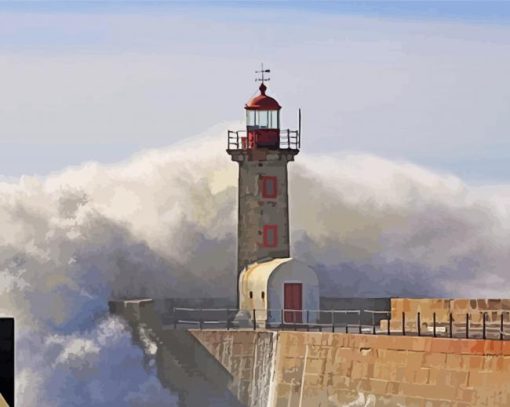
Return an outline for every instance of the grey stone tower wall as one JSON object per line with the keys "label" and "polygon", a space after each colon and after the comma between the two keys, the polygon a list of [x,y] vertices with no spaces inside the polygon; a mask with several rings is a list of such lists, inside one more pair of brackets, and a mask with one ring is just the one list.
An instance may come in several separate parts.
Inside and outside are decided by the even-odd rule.
{"label": "grey stone tower wall", "polygon": [[[287,172],[287,163],[293,160],[298,151],[278,150],[266,150],[258,149],[252,150],[230,152],[233,161],[239,162],[238,219],[238,274],[247,265],[261,259],[268,258],[284,258],[290,256],[289,239],[288,179]],[[262,176],[277,176],[277,198],[263,198],[260,180]],[[269,224],[274,224],[278,226],[278,243],[276,247],[263,247],[263,226]]]}

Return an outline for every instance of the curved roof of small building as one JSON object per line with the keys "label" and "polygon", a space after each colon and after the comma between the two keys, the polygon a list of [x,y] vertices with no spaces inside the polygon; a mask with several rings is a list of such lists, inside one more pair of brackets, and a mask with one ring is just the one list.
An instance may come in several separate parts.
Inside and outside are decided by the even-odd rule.
{"label": "curved roof of small building", "polygon": [[260,287],[261,289],[265,289],[271,277],[280,269],[289,267],[296,276],[297,277],[301,277],[305,274],[312,273],[314,280],[318,283],[316,273],[307,265],[291,257],[289,258],[277,258],[266,261],[261,261],[253,263],[247,266],[242,272],[239,280],[241,284]]}
{"label": "curved roof of small building", "polygon": [[282,108],[279,104],[275,99],[271,97],[266,95],[267,88],[263,82],[259,88],[260,94],[249,100],[245,106],[245,109],[250,110],[279,110]]}

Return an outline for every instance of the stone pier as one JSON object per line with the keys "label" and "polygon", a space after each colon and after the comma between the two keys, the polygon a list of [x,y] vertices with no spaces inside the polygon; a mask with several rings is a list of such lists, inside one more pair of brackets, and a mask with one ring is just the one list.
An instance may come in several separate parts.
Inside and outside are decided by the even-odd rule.
{"label": "stone pier", "polygon": [[134,330],[146,329],[159,348],[156,354],[158,375],[163,384],[179,394],[182,405],[188,407],[211,406],[290,407],[360,406],[369,407],[385,406],[426,407],[452,406],[457,407],[510,407],[510,341],[471,339],[456,339],[407,336],[366,335],[322,332],[246,330],[178,330],[166,329],[159,324],[148,300],[113,306],[112,310],[128,319]]}

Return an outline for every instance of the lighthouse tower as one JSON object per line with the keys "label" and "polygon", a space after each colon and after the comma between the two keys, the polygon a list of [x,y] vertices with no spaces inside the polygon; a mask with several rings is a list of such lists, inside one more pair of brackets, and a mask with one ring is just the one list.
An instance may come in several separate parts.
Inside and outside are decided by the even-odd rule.
{"label": "lighthouse tower", "polygon": [[[287,165],[300,151],[300,113],[298,130],[280,129],[280,116],[281,106],[275,99],[267,95],[266,79],[265,74],[270,72],[262,67],[260,72],[260,94],[248,101],[245,106],[246,114],[246,129],[228,132],[228,153],[239,165],[238,196],[238,305],[239,311],[235,320],[240,325],[250,320],[253,325],[268,326],[275,324],[300,323],[304,321],[311,322],[309,310],[317,310],[319,306],[319,288],[317,275],[310,267],[290,257],[289,232],[289,206]],[[317,315],[312,315],[312,320],[317,320]]]}
{"label": "lighthouse tower", "polygon": [[246,129],[228,132],[228,153],[239,165],[238,194],[238,254],[237,263],[238,285],[238,313],[235,321],[240,325],[250,320],[253,325],[268,326],[274,324],[296,323],[304,321],[304,315],[310,316],[308,310],[317,310],[319,306],[319,291],[317,275],[310,267],[290,257],[288,176],[287,165],[300,151],[300,113],[298,130],[280,129],[280,116],[281,106],[275,99],[267,95],[266,78],[264,74],[269,73],[262,65],[259,89],[260,93],[246,103]]}
{"label": "lighthouse tower", "polygon": [[246,130],[228,131],[228,155],[239,164],[238,197],[238,253],[237,264],[238,274],[248,265],[260,260],[272,258],[289,258],[289,220],[287,163],[294,160],[300,149],[300,130],[280,129],[280,104],[273,98],[267,95],[266,78],[264,74],[270,71],[263,68],[256,73],[261,73],[259,90],[260,94],[248,101],[245,106],[246,116]]}

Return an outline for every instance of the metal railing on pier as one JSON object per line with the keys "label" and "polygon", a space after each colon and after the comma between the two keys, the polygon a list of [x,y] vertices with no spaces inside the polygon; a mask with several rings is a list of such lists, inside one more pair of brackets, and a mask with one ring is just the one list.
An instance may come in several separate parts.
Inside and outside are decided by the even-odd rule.
{"label": "metal railing on pier", "polygon": [[439,316],[436,312],[427,314],[402,312],[398,319],[390,311],[378,310],[306,310],[284,309],[252,309],[239,317],[237,308],[181,308],[173,307],[172,325],[174,329],[185,328],[212,329],[241,329],[296,330],[334,332],[381,335],[422,336],[453,338],[506,340],[510,339],[510,311],[487,312],[459,314],[443,313]]}

